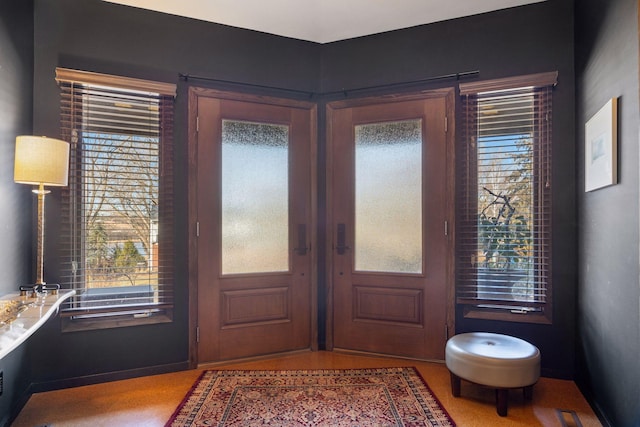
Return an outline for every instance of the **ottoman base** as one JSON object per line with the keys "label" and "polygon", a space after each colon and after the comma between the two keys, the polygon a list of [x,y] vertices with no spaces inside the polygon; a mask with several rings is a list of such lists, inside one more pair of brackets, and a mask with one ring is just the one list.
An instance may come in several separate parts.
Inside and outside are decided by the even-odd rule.
{"label": "ottoman base", "polygon": [[[497,412],[499,416],[507,416],[508,408],[508,393],[511,388],[496,388],[495,391]],[[461,393],[461,378],[450,371],[452,394],[455,397],[460,397]],[[533,394],[533,384],[528,386],[522,387],[524,399],[528,401],[532,400]]]}

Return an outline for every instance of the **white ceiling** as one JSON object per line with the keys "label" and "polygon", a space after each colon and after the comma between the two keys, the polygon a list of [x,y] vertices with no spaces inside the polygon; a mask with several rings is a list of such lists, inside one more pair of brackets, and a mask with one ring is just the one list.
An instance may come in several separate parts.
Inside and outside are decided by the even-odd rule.
{"label": "white ceiling", "polygon": [[114,3],[131,6],[243,28],[319,43],[325,43],[466,16],[527,4],[540,2],[545,0],[104,0]]}

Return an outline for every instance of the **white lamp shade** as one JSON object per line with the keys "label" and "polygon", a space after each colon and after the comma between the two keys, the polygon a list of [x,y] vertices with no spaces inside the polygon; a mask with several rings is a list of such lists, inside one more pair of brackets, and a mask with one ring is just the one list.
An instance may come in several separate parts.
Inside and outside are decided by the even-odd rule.
{"label": "white lamp shade", "polygon": [[32,136],[17,136],[16,141],[15,161],[14,170],[14,181],[18,183],[38,185],[42,184],[48,186],[67,186],[68,182],[69,154],[69,144],[64,141],[52,138]]}

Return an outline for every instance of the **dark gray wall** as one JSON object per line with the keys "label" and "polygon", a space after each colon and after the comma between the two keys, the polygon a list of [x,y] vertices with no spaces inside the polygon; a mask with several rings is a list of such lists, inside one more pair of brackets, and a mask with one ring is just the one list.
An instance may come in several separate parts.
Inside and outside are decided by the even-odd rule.
{"label": "dark gray wall", "polygon": [[[15,138],[18,134],[31,134],[33,58],[33,3],[29,0],[23,1],[0,1],[0,224],[0,269],[2,276],[0,283],[0,296],[17,291],[19,286],[33,281],[31,271],[31,224],[32,200],[30,187],[13,183],[13,170]],[[22,345],[0,361],[0,370],[3,374],[4,382],[4,391],[0,398],[0,426],[7,422],[10,413],[20,404],[29,384],[29,368],[26,345]]]}
{"label": "dark gray wall", "polygon": [[[415,80],[465,71],[479,70],[481,79],[487,79],[546,71],[559,70],[561,86],[570,86],[573,79],[573,2],[569,0],[548,0],[541,3],[426,25],[328,44],[323,48],[323,63],[322,88],[324,92]],[[440,85],[452,85],[449,81]]]}
{"label": "dark gray wall", "polygon": [[[639,219],[639,152],[638,147],[640,123],[638,72],[638,0],[583,0],[576,9],[577,119],[578,163],[577,185],[579,221],[578,356],[577,381],[612,426],[640,426],[640,358]],[[619,183],[615,186],[584,193],[584,124],[612,97],[619,97],[619,124],[618,157]]]}

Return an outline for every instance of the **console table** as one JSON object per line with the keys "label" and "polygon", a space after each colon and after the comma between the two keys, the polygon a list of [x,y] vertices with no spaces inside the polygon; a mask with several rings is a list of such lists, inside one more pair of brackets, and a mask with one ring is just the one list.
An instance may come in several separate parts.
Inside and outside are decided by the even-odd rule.
{"label": "console table", "polygon": [[7,355],[21,344],[29,337],[49,319],[57,314],[60,305],[67,299],[75,294],[75,290],[66,290],[60,289],[57,294],[49,292],[44,296],[35,297],[21,296],[18,292],[6,295],[0,298],[0,359]]}

